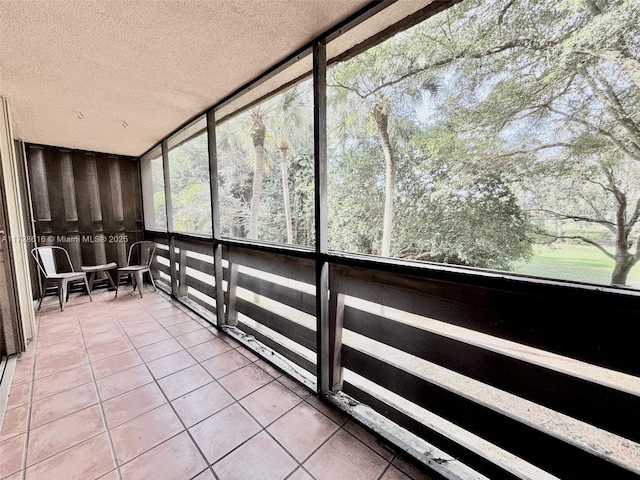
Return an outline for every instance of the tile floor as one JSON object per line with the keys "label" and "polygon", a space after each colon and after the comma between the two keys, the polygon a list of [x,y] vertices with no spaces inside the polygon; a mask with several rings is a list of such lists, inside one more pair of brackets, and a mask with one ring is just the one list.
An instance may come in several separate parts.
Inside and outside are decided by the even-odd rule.
{"label": "tile floor", "polygon": [[286,479],[424,479],[428,478],[400,457],[393,450],[264,361],[163,293],[146,290],[143,300],[128,287],[115,300],[113,292],[96,290],[91,304],[85,294],[75,293],[62,313],[55,297],[48,297],[38,317],[39,334],[18,361],[0,438],[0,480],[89,480]]}

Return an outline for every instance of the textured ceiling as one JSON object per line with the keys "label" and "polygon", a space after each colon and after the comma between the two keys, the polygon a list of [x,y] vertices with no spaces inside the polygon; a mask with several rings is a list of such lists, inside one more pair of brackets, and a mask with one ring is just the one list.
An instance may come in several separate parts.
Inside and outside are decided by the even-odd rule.
{"label": "textured ceiling", "polygon": [[140,155],[184,122],[218,101],[367,4],[369,0],[168,0],[143,1],[0,0],[0,95],[9,98],[15,137],[29,142],[119,154]]}

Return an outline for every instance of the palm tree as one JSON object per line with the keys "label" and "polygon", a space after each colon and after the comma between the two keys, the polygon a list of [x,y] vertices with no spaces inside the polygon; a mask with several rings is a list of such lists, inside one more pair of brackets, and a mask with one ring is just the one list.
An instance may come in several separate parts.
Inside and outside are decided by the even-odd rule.
{"label": "palm tree", "polygon": [[[260,207],[264,174],[269,168],[276,149],[279,153],[282,178],[283,200],[287,230],[287,241],[293,244],[292,214],[290,204],[288,165],[288,154],[293,149],[302,148],[306,132],[310,127],[303,120],[312,117],[302,115],[306,103],[303,94],[296,85],[281,94],[266,101],[224,124],[220,129],[218,144],[220,150],[236,158],[240,158],[253,169],[253,175],[248,220],[248,238],[259,239],[259,229]],[[252,148],[245,147],[251,141]],[[307,135],[307,143],[311,137]]]}
{"label": "palm tree", "polygon": [[351,123],[356,122],[351,116],[364,114],[371,120],[381,143],[385,165],[385,195],[382,239],[380,252],[382,256],[390,256],[395,192],[397,169],[394,144],[391,133],[396,133],[395,140],[400,141],[402,132],[392,132],[392,119],[407,114],[401,110],[409,106],[417,106],[425,96],[435,95],[438,89],[437,85],[423,64],[420,49],[412,48],[415,43],[410,32],[392,38],[336,66],[329,72],[328,85],[331,89],[329,100],[332,106],[339,110],[343,110],[341,122]]}
{"label": "palm tree", "polygon": [[[241,165],[253,169],[253,177],[251,181],[250,200],[246,198],[248,193],[247,176],[233,173],[237,184],[231,188],[237,195],[246,212],[246,206],[248,202],[248,214],[240,215],[248,219],[243,222],[243,229],[248,226],[247,238],[258,239],[259,233],[260,201],[262,190],[264,173],[270,164],[271,157],[265,143],[268,136],[267,125],[269,117],[273,108],[271,100],[255,107],[224,123],[218,127],[217,146],[221,157],[227,156],[234,170],[245,170]],[[235,223],[238,223],[238,214],[235,214]],[[237,225],[231,229],[237,231]]]}
{"label": "palm tree", "polygon": [[288,181],[289,177],[288,172],[288,166],[287,153],[289,149],[289,145],[284,137],[278,141],[277,147],[281,155],[281,165],[282,185],[285,215],[285,219],[287,232],[287,243],[293,243],[293,226],[290,202],[290,198]]}
{"label": "palm tree", "polygon": [[258,106],[250,111],[250,133],[254,150],[254,169],[252,195],[248,237],[258,239],[258,227],[260,207],[260,200],[262,189],[262,182],[264,170],[265,153],[264,144],[266,133],[266,128],[264,123],[265,109]]}
{"label": "palm tree", "polygon": [[216,126],[216,136],[219,165],[218,178],[221,191],[220,199],[221,227],[223,233],[239,237],[246,237],[248,228],[251,194],[251,172],[253,168],[253,155],[254,149],[249,145],[250,137],[247,133],[248,117],[247,112],[242,115]]}
{"label": "palm tree", "polygon": [[288,152],[292,149],[298,152],[312,148],[312,112],[305,112],[306,108],[311,106],[309,96],[311,89],[311,82],[306,82],[288,89],[281,95],[275,112],[275,129],[278,140],[277,148],[280,153],[280,163],[282,179],[282,186],[287,234],[287,243],[293,243],[293,221],[290,201],[288,163]]}

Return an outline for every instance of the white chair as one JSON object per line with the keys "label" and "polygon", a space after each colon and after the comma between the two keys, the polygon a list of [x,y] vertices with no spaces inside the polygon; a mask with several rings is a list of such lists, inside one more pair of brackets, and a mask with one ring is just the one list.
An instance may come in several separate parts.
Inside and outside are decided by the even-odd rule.
{"label": "white chair", "polygon": [[[143,273],[148,273],[155,292],[157,291],[153,277],[150,271],[150,267],[153,260],[156,246],[154,242],[150,241],[140,241],[132,244],[129,251],[126,267],[118,268],[117,272],[116,289],[115,298],[117,298],[119,284],[122,274],[131,275],[133,279],[132,281],[134,290],[138,287],[140,296],[142,299]],[[132,255],[137,263],[131,265]]]}
{"label": "white chair", "polygon": [[[57,284],[61,310],[64,311],[64,305],[68,298],[68,283],[83,281],[91,302],[92,299],[86,275],[84,272],[75,272],[68,253],[64,248],[56,246],[42,246],[31,249],[31,253],[35,260],[40,273],[44,280],[41,277],[41,295],[37,310],[40,310],[42,302],[48,287],[53,284]],[[59,253],[57,257],[66,259],[66,267],[59,268],[55,252]],[[61,268],[68,271],[60,272]]]}

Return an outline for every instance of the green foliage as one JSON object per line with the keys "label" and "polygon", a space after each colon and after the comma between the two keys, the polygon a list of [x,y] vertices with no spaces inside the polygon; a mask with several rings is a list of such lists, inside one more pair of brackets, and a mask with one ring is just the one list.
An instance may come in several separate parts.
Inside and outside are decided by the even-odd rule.
{"label": "green foliage", "polygon": [[212,230],[208,150],[207,136],[206,132],[172,149],[169,153],[169,163],[171,186],[171,198],[174,230],[178,231],[211,234]]}
{"label": "green foliage", "polygon": [[[258,238],[265,241],[287,243],[286,212],[284,199],[285,191],[289,198],[293,228],[293,244],[313,245],[313,165],[312,86],[310,81],[305,81],[226,121],[217,127],[217,138],[220,199],[221,227],[223,234],[238,237],[249,237],[251,221],[256,152],[252,132],[256,134],[256,124],[264,126],[264,140],[262,144],[264,155],[261,190],[259,201]],[[283,187],[282,172],[283,166],[287,171],[287,188]]]}
{"label": "green foliage", "polygon": [[156,192],[153,196],[155,225],[158,226],[164,226],[166,229],[166,207],[165,196],[164,191],[160,192]]}
{"label": "green foliage", "polygon": [[300,245],[306,245],[310,246],[315,244],[314,177],[314,161],[312,153],[306,152],[294,157],[291,162],[289,173],[290,190],[292,198],[292,202],[294,242]]}
{"label": "green foliage", "polygon": [[163,166],[162,161],[162,157],[160,156],[150,161],[151,177],[151,183],[153,195],[153,207],[154,223],[153,228],[167,229],[166,209]]}
{"label": "green foliage", "polygon": [[381,145],[373,122],[376,105],[389,117],[389,136],[397,168],[394,203],[392,255],[496,268],[510,268],[514,262],[530,257],[534,241],[548,242],[558,235],[568,241],[586,242],[603,250],[611,248],[628,263],[640,257],[630,249],[637,241],[640,146],[640,39],[637,26],[640,21],[640,3],[631,1],[567,0],[555,2],[532,2],[524,0],[467,0],[333,68],[328,77],[330,114],[330,247],[364,253],[380,253],[385,174]]}
{"label": "green foliage", "polygon": [[399,181],[406,196],[404,202],[398,202],[397,238],[404,243],[396,245],[398,256],[425,260],[490,268],[508,269],[513,261],[527,257],[531,254],[530,239],[532,227],[526,214],[521,210],[518,201],[509,184],[500,174],[487,169],[478,168],[467,172],[465,166],[450,159],[425,157],[418,167],[400,168],[401,176]]}
{"label": "green foliage", "polygon": [[[328,70],[329,243],[331,249],[379,255],[383,251],[399,257],[508,270],[532,257],[532,245],[556,240],[590,245],[598,255],[616,257],[617,283],[640,257],[636,224],[640,217],[640,56],[640,1],[566,0],[553,1],[505,0],[466,0]],[[304,82],[217,126],[222,234],[247,238],[259,208],[257,239],[286,243],[291,230],[294,244],[314,244],[312,99],[311,82]],[[170,155],[175,228],[210,232],[205,135],[176,148]],[[157,193],[153,199],[161,215],[163,198]],[[256,158],[265,161],[258,172]]]}
{"label": "green foliage", "polygon": [[[313,158],[306,153],[290,159],[290,166],[288,180],[293,214],[293,243],[299,245],[313,245],[314,241],[313,177]],[[261,210],[261,236],[270,241],[282,243],[287,243],[287,233],[282,198],[283,192],[281,175],[276,171],[264,178],[264,183]]]}
{"label": "green foliage", "polygon": [[[526,257],[531,253],[530,240],[531,228],[527,216],[519,207],[517,198],[500,175],[489,168],[481,169],[482,161],[469,165],[460,161],[463,145],[454,145],[455,137],[449,137],[451,144],[445,147],[446,139],[437,137],[439,132],[436,128],[433,132],[414,135],[413,144],[400,151],[398,157],[399,170],[396,193],[396,212],[393,242],[393,250],[398,257],[493,268],[508,268],[513,261]],[[380,160],[379,148],[374,144],[367,147],[361,144],[354,147],[350,153],[335,159],[330,166],[329,215],[329,239],[331,248],[369,254],[379,254],[384,200],[383,166]]]}
{"label": "green foliage", "polygon": [[380,160],[380,154],[375,145],[366,149],[358,149],[335,158],[329,166],[328,210],[329,224],[329,244],[332,249],[369,254],[379,254],[382,229],[383,206],[384,202],[383,175],[384,168]]}

